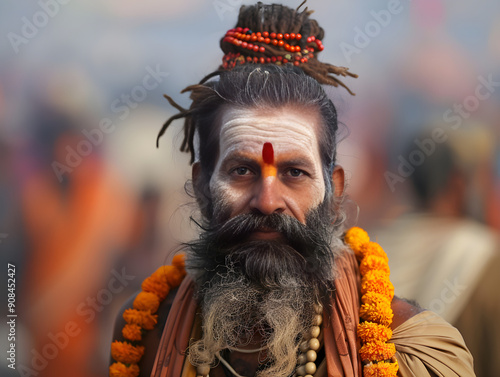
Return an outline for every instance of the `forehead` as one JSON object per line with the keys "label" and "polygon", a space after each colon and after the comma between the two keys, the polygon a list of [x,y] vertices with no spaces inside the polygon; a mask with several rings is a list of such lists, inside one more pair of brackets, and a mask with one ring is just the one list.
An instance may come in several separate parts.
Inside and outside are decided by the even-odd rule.
{"label": "forehead", "polygon": [[265,142],[271,143],[278,158],[280,154],[288,152],[305,154],[315,160],[320,158],[317,133],[320,128],[320,114],[316,109],[289,106],[274,109],[243,108],[229,107],[223,110],[221,118],[220,139],[220,147],[221,159],[231,152],[254,153],[260,153]]}

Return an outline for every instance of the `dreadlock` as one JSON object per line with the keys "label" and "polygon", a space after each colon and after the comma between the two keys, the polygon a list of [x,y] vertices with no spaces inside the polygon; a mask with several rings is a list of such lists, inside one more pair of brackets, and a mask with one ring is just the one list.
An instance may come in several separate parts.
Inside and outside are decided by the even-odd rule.
{"label": "dreadlock", "polygon": [[[180,111],[165,122],[157,137],[157,148],[161,136],[165,133],[170,124],[176,119],[185,118],[184,129],[184,138],[180,150],[191,154],[191,164],[195,161],[196,154],[194,143],[196,129],[204,146],[218,149],[217,141],[210,133],[203,135],[206,126],[213,132],[214,127],[210,126],[216,121],[217,111],[213,111],[229,101],[225,98],[221,98],[218,90],[210,79],[217,77],[221,78],[229,70],[248,71],[241,66],[253,65],[269,71],[268,65],[250,63],[228,69],[222,65],[215,71],[207,75],[197,84],[186,87],[181,93],[189,92],[192,103],[189,109],[185,109],[174,102],[172,98],[167,95],[165,97],[171,105]],[[264,4],[259,2],[255,5],[241,7],[236,27],[247,28],[255,32],[293,33],[313,37],[320,40],[324,37],[324,31],[315,20],[308,18],[313,11],[307,9],[300,10],[306,1],[304,1],[296,10],[279,4]],[[314,79],[317,83],[345,87],[351,95],[355,95],[345,84],[333,75],[357,77],[357,75],[349,72],[348,68],[335,66],[330,64],[321,62],[314,56],[297,68],[308,76]],[[267,44],[265,53],[246,49],[227,42],[222,38],[220,42],[221,49],[225,53],[241,54],[251,58],[261,58],[271,56],[285,58],[289,53],[284,48]],[[280,64],[282,71],[297,71],[293,64]],[[299,45],[302,49],[306,47],[307,42],[306,38],[294,41],[295,45]],[[254,45],[264,45],[255,41]],[[336,129],[336,114],[335,116],[335,131]],[[203,155],[200,159],[203,165]]]}

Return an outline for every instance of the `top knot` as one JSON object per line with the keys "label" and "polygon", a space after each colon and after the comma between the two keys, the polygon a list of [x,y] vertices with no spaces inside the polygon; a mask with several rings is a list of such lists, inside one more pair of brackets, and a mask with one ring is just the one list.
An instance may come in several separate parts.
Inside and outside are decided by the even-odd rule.
{"label": "top knot", "polygon": [[340,67],[321,62],[317,59],[317,55],[324,49],[323,41],[324,31],[317,22],[309,17],[312,12],[307,9],[299,10],[305,2],[305,0],[296,10],[279,4],[264,4],[259,2],[255,5],[241,7],[236,26],[228,31],[219,43],[224,55],[223,60],[219,70],[227,70],[242,64],[292,64],[299,67],[307,74],[315,79],[321,84],[344,87],[350,94],[355,95],[337,76],[349,76],[355,78],[359,76],[348,71],[347,67]]}

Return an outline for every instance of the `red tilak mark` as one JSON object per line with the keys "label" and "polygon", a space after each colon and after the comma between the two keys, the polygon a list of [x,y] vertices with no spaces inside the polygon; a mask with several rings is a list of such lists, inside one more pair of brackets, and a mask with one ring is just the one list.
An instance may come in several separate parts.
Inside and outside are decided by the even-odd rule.
{"label": "red tilak mark", "polygon": [[274,152],[272,144],[268,142],[267,142],[263,144],[262,156],[265,164],[273,164],[274,162]]}

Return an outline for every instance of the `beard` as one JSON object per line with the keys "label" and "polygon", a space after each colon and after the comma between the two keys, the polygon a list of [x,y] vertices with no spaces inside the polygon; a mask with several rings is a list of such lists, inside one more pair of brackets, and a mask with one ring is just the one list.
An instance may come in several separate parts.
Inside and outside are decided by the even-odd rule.
{"label": "beard", "polygon": [[[190,345],[189,360],[194,365],[214,364],[216,354],[223,350],[255,343],[255,333],[261,341],[255,348],[266,347],[265,358],[265,369],[258,371],[257,376],[288,376],[293,372],[297,361],[298,347],[301,341],[310,337],[308,333],[313,321],[315,305],[320,304],[327,308],[334,290],[335,269],[334,262],[341,249],[340,238],[335,236],[334,216],[326,201],[308,213],[305,225],[290,216],[277,213],[266,215],[251,213],[229,218],[228,211],[220,206],[213,224],[205,229],[197,241],[190,243],[186,266],[197,285],[197,297],[201,303],[203,319],[203,334],[201,339]],[[279,232],[282,236],[276,240],[249,240],[252,234],[263,229]]]}

